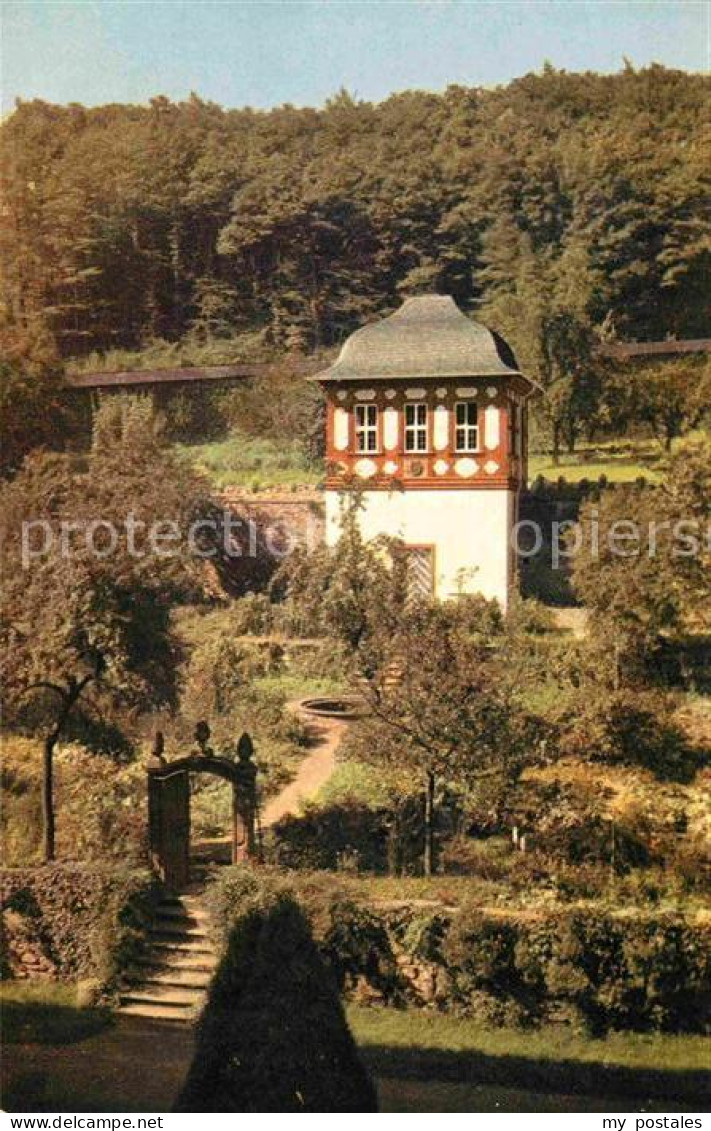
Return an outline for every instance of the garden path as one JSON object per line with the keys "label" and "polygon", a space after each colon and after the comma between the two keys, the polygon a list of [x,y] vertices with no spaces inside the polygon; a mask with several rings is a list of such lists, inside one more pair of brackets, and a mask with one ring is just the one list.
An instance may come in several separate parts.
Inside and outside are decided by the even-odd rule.
{"label": "garden path", "polygon": [[300,710],[300,701],[288,704],[290,709],[300,714],[307,722],[313,745],[311,751],[302,761],[293,780],[275,797],[268,801],[262,814],[262,827],[267,828],[285,816],[299,813],[302,802],[314,797],[331,776],[336,766],[336,751],[349,724],[342,719],[308,716]]}

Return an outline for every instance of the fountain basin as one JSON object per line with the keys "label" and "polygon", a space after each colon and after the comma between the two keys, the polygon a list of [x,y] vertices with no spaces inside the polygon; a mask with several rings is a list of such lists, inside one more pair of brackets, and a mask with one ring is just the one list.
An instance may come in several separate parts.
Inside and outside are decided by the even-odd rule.
{"label": "fountain basin", "polygon": [[364,706],[363,701],[354,696],[341,696],[335,695],[331,696],[311,698],[304,700],[300,703],[300,709],[304,712],[315,717],[332,718],[347,720],[361,717],[364,713]]}

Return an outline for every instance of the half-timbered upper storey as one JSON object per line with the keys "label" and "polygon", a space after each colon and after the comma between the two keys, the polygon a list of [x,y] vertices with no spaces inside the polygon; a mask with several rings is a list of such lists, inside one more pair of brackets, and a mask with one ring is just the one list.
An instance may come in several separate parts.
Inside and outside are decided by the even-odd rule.
{"label": "half-timbered upper storey", "polygon": [[369,489],[495,488],[519,486],[526,474],[526,399],[533,385],[519,370],[513,352],[497,334],[466,317],[449,296],[424,296],[408,299],[394,315],[360,329],[347,340],[335,365],[313,378],[321,382],[327,393],[327,487],[333,489],[359,482]]}

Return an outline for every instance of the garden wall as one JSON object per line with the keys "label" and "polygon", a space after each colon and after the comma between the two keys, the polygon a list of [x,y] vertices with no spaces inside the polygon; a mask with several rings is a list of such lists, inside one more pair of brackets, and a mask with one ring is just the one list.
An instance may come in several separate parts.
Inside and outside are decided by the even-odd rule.
{"label": "garden wall", "polygon": [[42,867],[9,869],[0,872],[0,908],[2,912],[2,931],[0,957],[3,977],[25,978],[40,977],[61,980],[95,979],[103,989],[110,990],[118,976],[141,946],[156,890],[153,878],[147,871],[121,871],[69,865],[47,865]]}
{"label": "garden wall", "polygon": [[272,898],[275,891],[289,891],[304,908],[323,958],[341,992],[347,997],[369,1003],[416,1006],[471,1015],[491,1024],[532,1026],[550,1022],[563,1022],[596,1034],[611,1029],[706,1033],[711,1026],[711,925],[688,922],[681,914],[616,913],[603,906],[583,908],[554,907],[538,913],[472,906],[454,908],[423,902],[379,904],[357,900],[337,888],[337,882],[312,875],[286,880],[275,873],[226,868],[209,893],[216,929],[222,940],[246,909]]}
{"label": "garden wall", "polygon": [[291,493],[280,491],[247,492],[240,488],[226,489],[215,497],[217,504],[243,523],[241,527],[235,524],[234,534],[241,551],[240,555],[218,563],[218,572],[222,583],[230,591],[237,594],[263,585],[288,553],[299,544],[313,550],[323,542],[325,534],[325,518],[322,492],[301,490]]}

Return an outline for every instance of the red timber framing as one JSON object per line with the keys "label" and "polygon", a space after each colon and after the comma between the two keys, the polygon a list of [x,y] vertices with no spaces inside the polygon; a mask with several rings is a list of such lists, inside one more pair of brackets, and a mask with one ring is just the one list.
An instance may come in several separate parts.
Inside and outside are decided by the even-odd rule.
{"label": "red timber framing", "polygon": [[[335,383],[326,387],[327,408],[326,489],[346,489],[358,483],[369,490],[476,489],[518,489],[526,479],[527,421],[526,397],[530,389],[524,379],[513,376],[509,378],[457,378],[386,383],[365,389],[362,382]],[[477,405],[478,447],[476,451],[456,451],[456,402],[475,400]],[[427,406],[427,450],[422,453],[405,451],[405,405],[423,403]],[[377,408],[377,451],[357,451],[355,407],[360,404],[375,404]],[[447,443],[436,445],[435,416],[437,408],[447,409]],[[385,410],[397,412],[397,440],[394,446],[386,446]],[[337,444],[336,412],[347,413],[347,439]],[[517,445],[510,449],[516,433],[511,424],[511,415],[520,406],[520,422],[523,433]],[[498,410],[496,443],[492,443],[492,427],[487,431],[487,408]],[[462,461],[468,461],[466,475],[461,474]],[[471,463],[477,464],[472,475]],[[343,434],[343,417],[339,428]]]}

